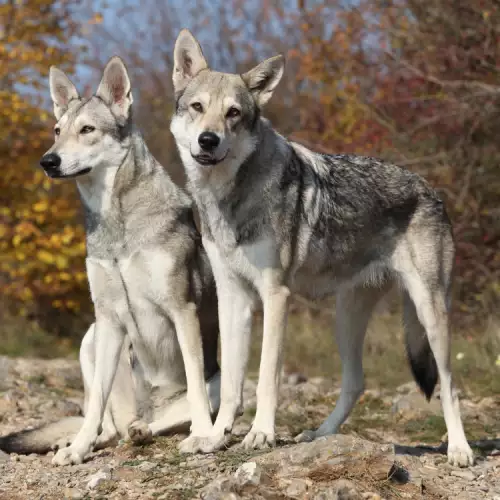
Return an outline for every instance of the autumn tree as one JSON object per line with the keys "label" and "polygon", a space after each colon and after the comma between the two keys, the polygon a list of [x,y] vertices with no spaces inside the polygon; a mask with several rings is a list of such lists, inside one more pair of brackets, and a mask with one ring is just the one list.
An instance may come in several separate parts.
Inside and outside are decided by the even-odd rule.
{"label": "autumn tree", "polygon": [[0,177],[0,292],[3,297],[1,306],[41,321],[51,317],[52,330],[57,329],[58,320],[66,314],[78,311],[87,287],[83,259],[85,251],[83,229],[79,222],[74,186],[70,183],[57,183],[46,178],[37,163],[53,140],[52,126],[54,122],[48,107],[48,70],[53,63],[70,72],[74,69],[76,61],[73,42],[80,26],[74,21],[77,3],[64,0],[10,0],[0,6],[0,169],[2,173]]}

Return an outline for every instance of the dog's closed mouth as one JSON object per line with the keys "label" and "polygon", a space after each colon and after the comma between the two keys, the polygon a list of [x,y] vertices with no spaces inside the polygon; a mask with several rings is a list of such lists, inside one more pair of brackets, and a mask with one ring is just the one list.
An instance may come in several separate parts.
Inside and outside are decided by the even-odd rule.
{"label": "dog's closed mouth", "polygon": [[77,172],[69,174],[63,174],[59,172],[48,173],[49,177],[57,179],[65,179],[72,178],[87,174],[91,171],[91,168],[85,168]]}
{"label": "dog's closed mouth", "polygon": [[227,157],[227,152],[223,157],[219,159],[211,155],[207,154],[191,155],[199,164],[206,166],[213,166],[221,162]]}

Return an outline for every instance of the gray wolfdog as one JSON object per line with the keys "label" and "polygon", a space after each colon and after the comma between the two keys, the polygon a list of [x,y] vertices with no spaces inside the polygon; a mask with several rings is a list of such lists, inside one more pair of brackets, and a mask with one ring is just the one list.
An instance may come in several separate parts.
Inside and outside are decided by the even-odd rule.
{"label": "gray wolfdog", "polygon": [[414,376],[427,398],[431,397],[439,375],[441,386],[441,399],[448,432],[448,461],[462,467],[473,463],[473,455],[463,431],[458,398],[451,379],[448,310],[454,251],[451,225],[441,199],[421,177],[386,162],[367,157],[318,154],[279,135],[261,115],[261,109],[270,98],[284,71],[284,57],[271,57],[243,75],[221,73],[210,70],[197,41],[188,30],[182,30],[175,44],[173,81],[176,95],[176,109],[171,126],[188,178],[190,190],[200,211],[203,244],[211,262],[218,294],[221,346],[221,404],[211,438],[199,443],[203,452],[221,447],[242,404],[242,388],[248,356],[252,314],[257,298],[263,305],[263,337],[255,420],[243,443],[245,447],[262,447],[275,442],[275,418],[289,293],[296,293],[314,299],[337,293],[336,336],[342,362],[342,391],[334,410],[317,430],[303,432],[296,440],[305,441],[337,432],[363,391],[362,347],[367,324],[375,304],[393,282],[399,283],[403,294],[407,352]]}
{"label": "gray wolfdog", "polygon": [[95,321],[81,343],[80,359],[85,391],[84,419],[74,418],[35,430],[18,433],[0,439],[0,448],[20,453],[45,452],[52,446],[60,448],[52,460],[56,464],[80,463],[93,447],[102,447],[119,437],[130,437],[136,441],[144,441],[155,435],[174,430],[191,423],[191,435],[180,444],[181,451],[190,452],[198,437],[210,434],[212,427],[211,412],[218,410],[220,377],[217,361],[218,326],[215,285],[209,263],[194,222],[191,199],[172,180],[151,154],[140,134],[133,126],[131,112],[132,96],[128,74],[122,60],[115,56],[108,62],[96,94],[87,99],[81,98],[73,84],[63,72],[52,66],[50,73],[50,86],[56,119],[55,142],[40,162],[47,175],[54,178],[75,177],[86,216],[87,254],[86,263],[92,299],[95,307]]}

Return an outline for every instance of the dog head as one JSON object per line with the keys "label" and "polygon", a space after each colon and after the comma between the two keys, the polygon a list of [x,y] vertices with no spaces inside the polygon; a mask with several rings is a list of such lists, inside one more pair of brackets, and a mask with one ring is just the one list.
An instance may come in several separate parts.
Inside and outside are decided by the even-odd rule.
{"label": "dog head", "polygon": [[50,90],[55,117],[58,121],[54,128],[55,138],[54,144],[40,160],[40,164],[48,176],[54,178],[69,178],[87,174],[95,170],[120,165],[129,148],[132,97],[130,82],[126,68],[122,60],[116,56],[109,61],[104,70],[102,78],[96,93],[88,99],[81,98],[73,84],[63,71],[55,67],[50,67]]}
{"label": "dog head", "polygon": [[188,30],[184,29],[180,33],[175,44],[174,55],[173,83],[176,96],[176,108],[171,127],[184,164],[187,170],[212,169],[220,165],[231,165],[237,168],[256,148],[256,132],[261,110],[272,95],[282,76],[284,69],[284,57],[280,55],[266,60],[251,70],[241,75],[217,72],[209,69],[198,42]]}

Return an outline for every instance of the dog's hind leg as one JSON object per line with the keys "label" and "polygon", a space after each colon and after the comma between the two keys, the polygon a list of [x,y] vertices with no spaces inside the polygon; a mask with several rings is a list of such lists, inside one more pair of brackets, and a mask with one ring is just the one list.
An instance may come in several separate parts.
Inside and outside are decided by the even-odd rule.
{"label": "dog's hind leg", "polygon": [[95,339],[95,357],[93,378],[88,397],[88,405],[86,405],[84,422],[80,430],[72,442],[70,446],[59,450],[52,460],[52,464],[59,465],[79,464],[93,448],[98,437],[106,407],[120,359],[125,336],[122,326],[116,316],[102,313],[97,318],[94,331]]}
{"label": "dog's hind leg", "polygon": [[433,233],[425,235],[419,234],[415,240],[408,238],[400,244],[394,257],[394,266],[400,274],[408,295],[405,299],[405,317],[408,353],[414,374],[429,399],[438,378],[434,375],[432,380],[428,379],[434,370],[431,357],[434,357],[440,381],[441,400],[448,434],[448,460],[452,465],[465,466],[472,465],[474,461],[473,453],[466,439],[460,415],[458,396],[452,382],[450,366],[450,346],[448,304],[448,291],[451,280],[451,273],[453,258],[453,244],[448,233],[436,237]]}
{"label": "dog's hind leg", "polygon": [[[153,421],[148,424],[141,420],[136,421],[131,424],[128,431],[133,442],[137,444],[143,444],[151,441],[154,436],[170,434],[180,432],[188,432],[191,422],[191,414],[190,405],[185,392],[173,400],[160,404],[155,413]],[[220,370],[206,381],[206,389],[208,394],[211,413],[212,417],[216,415],[220,405]]]}
{"label": "dog's hind leg", "polygon": [[[84,415],[86,414],[88,405],[89,392],[93,379],[95,367],[95,322],[88,329],[81,342],[79,354],[80,367],[81,369],[84,388]],[[76,434],[65,436],[52,444],[52,449],[55,451],[70,446],[76,435]]]}
{"label": "dog's hind leg", "polygon": [[127,336],[125,339],[116,373],[106,407],[102,423],[102,429],[93,448],[100,449],[117,444],[119,438],[129,438],[128,430],[131,423],[139,418],[138,412],[137,397],[138,388],[132,373],[132,368],[129,359],[129,349],[130,343]]}
{"label": "dog's hind leg", "polygon": [[387,292],[388,284],[380,288],[360,285],[355,287],[339,290],[336,299],[336,326],[335,333],[342,364],[342,382],[340,395],[333,411],[316,431],[306,430],[296,437],[296,442],[303,442],[310,441],[318,437],[337,433],[342,423],[346,420],[364,389],[364,378],[362,362],[363,346],[367,326],[374,308],[380,298]]}

